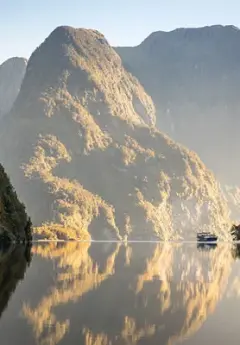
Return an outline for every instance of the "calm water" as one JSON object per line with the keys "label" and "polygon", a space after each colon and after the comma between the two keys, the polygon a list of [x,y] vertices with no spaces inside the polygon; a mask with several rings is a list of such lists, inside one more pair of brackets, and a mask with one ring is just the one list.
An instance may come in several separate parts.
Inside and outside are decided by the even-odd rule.
{"label": "calm water", "polygon": [[128,245],[113,243],[51,243],[32,246],[31,252],[21,246],[0,252],[0,345],[28,345],[82,344],[86,345],[143,344],[147,345],[154,344],[162,345],[179,344],[191,345],[214,344],[222,345],[239,344],[240,332],[239,316],[240,306],[240,261],[236,258],[237,254],[230,245],[222,244],[208,251],[203,248],[197,248],[196,244],[169,244],[137,243]]}

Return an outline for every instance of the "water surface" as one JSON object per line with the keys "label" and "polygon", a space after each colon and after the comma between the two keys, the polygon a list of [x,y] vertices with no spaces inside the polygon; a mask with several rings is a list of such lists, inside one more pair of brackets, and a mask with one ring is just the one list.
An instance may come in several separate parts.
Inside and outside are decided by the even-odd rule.
{"label": "water surface", "polygon": [[126,244],[114,243],[79,243],[75,242],[51,243],[33,245],[30,256],[29,249],[22,247],[11,248],[0,253],[0,345],[30,344],[51,345],[59,344],[63,345],[78,344],[90,345],[169,344],[199,345],[206,344],[239,344],[240,276],[240,262],[236,251],[229,244],[220,244],[215,248],[198,248],[196,244],[183,244],[139,243]]}

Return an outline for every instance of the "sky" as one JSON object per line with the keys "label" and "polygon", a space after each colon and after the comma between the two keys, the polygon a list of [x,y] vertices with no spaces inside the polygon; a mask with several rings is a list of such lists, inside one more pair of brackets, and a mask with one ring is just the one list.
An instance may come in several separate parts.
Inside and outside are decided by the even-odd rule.
{"label": "sky", "polygon": [[130,46],[140,44],[151,32],[160,30],[169,31],[179,27],[198,27],[208,25],[221,24],[226,25],[230,24],[240,27],[240,0],[100,0],[0,0],[0,63],[13,56],[20,56],[29,58],[31,54],[57,26],[66,25],[77,27],[92,28],[101,31],[112,45],[117,46]]}

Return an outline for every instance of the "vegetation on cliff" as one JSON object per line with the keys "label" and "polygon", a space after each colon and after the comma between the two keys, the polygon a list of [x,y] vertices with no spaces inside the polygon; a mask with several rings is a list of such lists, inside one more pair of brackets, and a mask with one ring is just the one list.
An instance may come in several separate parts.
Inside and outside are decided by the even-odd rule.
{"label": "vegetation on cliff", "polygon": [[26,213],[24,205],[20,202],[13,187],[12,186],[9,179],[2,166],[0,164],[0,236],[1,240],[14,240],[20,241],[31,240],[31,223]]}

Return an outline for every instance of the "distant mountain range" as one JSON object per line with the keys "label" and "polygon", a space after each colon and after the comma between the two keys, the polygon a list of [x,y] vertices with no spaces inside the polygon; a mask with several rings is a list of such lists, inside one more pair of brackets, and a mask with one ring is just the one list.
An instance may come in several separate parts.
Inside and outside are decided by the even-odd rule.
{"label": "distant mountain range", "polygon": [[126,68],[138,78],[155,103],[157,114],[157,126],[177,141],[196,151],[209,168],[213,169],[219,180],[225,184],[232,185],[239,184],[239,177],[240,161],[238,157],[238,150],[240,146],[239,132],[240,122],[240,33],[239,29],[233,26],[219,26],[215,26],[192,29],[178,29],[171,32],[154,32],[137,47],[115,48],[123,61]]}
{"label": "distant mountain range", "polygon": [[229,223],[228,208],[213,174],[208,170],[195,153],[176,143],[155,127],[156,118],[154,104],[136,78],[126,71],[120,58],[110,46],[102,34],[94,30],[76,29],[69,27],[57,27],[32,55],[29,61],[19,94],[10,112],[2,118],[0,129],[0,158],[10,175],[19,195],[24,202],[36,227],[35,236],[60,239],[77,238],[111,239],[194,238],[197,230],[204,228],[214,230],[221,236],[226,236],[225,230]]}
{"label": "distant mountain range", "polygon": [[23,78],[25,74],[27,63],[27,59],[15,57],[8,60],[1,65],[0,66],[0,118],[5,114],[9,112],[15,101],[20,90],[21,85]]}

